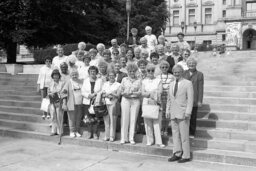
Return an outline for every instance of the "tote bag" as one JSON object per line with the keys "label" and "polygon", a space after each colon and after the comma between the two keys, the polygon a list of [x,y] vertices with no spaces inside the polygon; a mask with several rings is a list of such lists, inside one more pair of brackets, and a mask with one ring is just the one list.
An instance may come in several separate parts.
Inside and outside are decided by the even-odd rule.
{"label": "tote bag", "polygon": [[49,107],[50,103],[50,100],[47,98],[43,98],[42,101],[40,110],[45,111],[43,112],[48,112]]}
{"label": "tote bag", "polygon": [[149,103],[151,102],[147,99],[143,99],[142,112],[142,117],[152,119],[158,119],[159,115],[159,112],[160,108],[157,104]]}

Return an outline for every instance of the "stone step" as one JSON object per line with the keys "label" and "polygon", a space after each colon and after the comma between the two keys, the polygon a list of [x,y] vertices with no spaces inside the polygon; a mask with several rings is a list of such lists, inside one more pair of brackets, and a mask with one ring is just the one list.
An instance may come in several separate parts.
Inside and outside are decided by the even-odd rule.
{"label": "stone step", "polygon": [[52,119],[42,119],[41,115],[30,114],[20,113],[16,113],[6,112],[0,111],[0,119],[4,120],[21,121],[27,122],[40,123],[46,123],[50,124],[51,120]]}
{"label": "stone step", "polygon": [[[85,146],[101,148],[108,150],[130,152],[139,154],[150,155],[166,157],[172,155],[172,148],[173,147],[169,146],[165,148],[160,148],[156,146],[145,146],[145,144],[138,143],[135,145],[126,144],[122,145],[117,141],[113,142],[107,142],[99,140],[88,139],[80,138],[71,138],[68,136],[63,136],[62,140],[62,144],[75,144],[81,146]],[[197,148],[192,147],[191,150],[193,160],[206,161],[222,163],[229,164],[243,165],[250,166],[256,166],[256,155],[252,153],[246,152],[240,152],[224,150]],[[0,134],[3,136],[8,136],[18,138],[29,138],[38,139],[46,141],[56,142],[57,143],[59,138],[57,136],[55,137],[48,136],[48,134],[46,134],[35,132],[20,130],[10,128],[1,126],[0,129]]]}
{"label": "stone step", "polygon": [[39,110],[39,108],[28,107],[24,107],[10,106],[0,105],[0,110],[3,112],[18,113],[33,114],[38,115],[42,115],[42,111]]}
{"label": "stone step", "polygon": [[204,96],[204,103],[209,104],[241,104],[256,105],[256,98],[238,98],[224,97],[208,96]]}
{"label": "stone step", "polygon": [[28,86],[14,85],[1,85],[0,87],[0,91],[4,90],[8,90],[23,91],[28,92],[32,91],[36,91],[37,89],[37,87],[35,86]]}
{"label": "stone step", "polygon": [[250,105],[234,104],[203,104],[203,105],[200,110],[209,111],[209,112],[211,111],[215,111],[215,110],[219,111],[223,111],[238,112],[242,112],[255,113],[256,111],[256,105]]}
{"label": "stone step", "polygon": [[37,102],[41,102],[41,97],[39,95],[35,96],[31,96],[17,95],[11,95],[7,94],[3,95],[0,93],[1,99],[4,100],[15,100],[22,101],[20,100],[25,101],[30,101]]}
{"label": "stone step", "polygon": [[234,91],[236,92],[228,91],[205,91],[204,94],[204,96],[208,96],[221,97],[226,97],[241,98],[256,98],[256,91],[252,92],[238,92]]}
{"label": "stone step", "polygon": [[206,79],[208,80],[204,80],[204,84],[207,85],[214,85],[223,86],[221,85],[226,86],[256,86],[256,81],[235,81],[237,80],[232,81],[218,80],[210,80]]}
{"label": "stone step", "polygon": [[31,122],[19,121],[10,120],[0,119],[0,125],[3,126],[12,128],[16,129],[32,131],[47,133],[49,134],[51,131],[50,126],[49,128],[49,124],[45,123],[35,123]]}
{"label": "stone step", "polygon": [[21,90],[12,89],[9,89],[5,90],[0,90],[0,95],[16,95],[20,96],[18,95],[25,96],[40,96],[40,93],[36,91],[33,90],[29,91],[31,90],[26,90],[26,91],[21,89]]}
{"label": "stone step", "polygon": [[13,75],[6,73],[0,73],[0,79],[6,79],[21,80],[19,81],[26,80],[30,80],[34,81],[38,79],[38,74],[21,74]]}
{"label": "stone step", "polygon": [[235,131],[236,130],[243,130],[256,131],[255,127],[256,123],[256,122],[249,121],[233,120],[222,120],[204,119],[197,119],[197,123],[198,127],[216,128],[226,128],[231,129]]}
{"label": "stone step", "polygon": [[255,92],[256,90],[256,86],[227,86],[221,85],[223,86],[209,85],[205,85],[204,87],[205,91],[226,91],[241,92]]}
{"label": "stone step", "polygon": [[236,112],[218,111],[206,111],[199,109],[197,116],[197,118],[204,119],[222,120],[232,120],[249,121],[256,121],[256,115],[253,113],[248,113]]}
{"label": "stone step", "polygon": [[255,131],[251,131],[247,130],[248,131],[240,130],[236,130],[224,128],[213,128],[201,127],[197,127],[196,133],[196,137],[204,138],[209,139],[218,138],[222,139],[239,140],[256,141],[256,133]]}
{"label": "stone step", "polygon": [[0,79],[0,85],[9,85],[24,86],[37,86],[37,81],[25,80],[23,80],[19,81],[21,80],[16,81],[18,80],[6,79]]}
{"label": "stone step", "polygon": [[[193,138],[195,139],[191,139],[191,145],[192,147],[196,147],[214,149],[226,150],[241,151],[245,151],[246,149],[246,143],[249,141],[243,140],[237,140],[217,139]],[[25,130],[39,132],[46,133],[50,134],[50,129],[49,124],[42,123],[38,123],[24,122],[5,120],[0,119],[0,125],[11,128]],[[141,143],[146,144],[146,136],[144,135],[138,135],[138,133],[135,137],[135,141]],[[168,146],[172,146],[172,138],[170,137],[166,137],[164,141]],[[100,134],[100,139],[103,139],[104,135],[104,131],[100,131],[99,136]],[[87,135],[88,134],[84,127],[82,129],[83,135]],[[118,132],[116,137],[117,141],[120,140],[120,132],[119,134]],[[65,134],[69,135],[68,131],[69,132],[67,127],[65,127]],[[256,152],[256,145],[255,147],[254,146]]]}
{"label": "stone step", "polygon": [[39,110],[41,106],[41,102],[40,101],[34,102],[36,101],[26,101],[10,100],[4,100],[0,99],[0,104],[4,106],[9,106],[24,107],[30,107],[37,108]]}

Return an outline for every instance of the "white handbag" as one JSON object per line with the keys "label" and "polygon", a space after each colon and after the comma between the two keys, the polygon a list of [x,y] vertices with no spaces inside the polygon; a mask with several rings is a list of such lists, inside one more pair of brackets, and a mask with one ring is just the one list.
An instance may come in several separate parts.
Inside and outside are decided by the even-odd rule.
{"label": "white handbag", "polygon": [[142,117],[152,119],[157,119],[159,118],[159,114],[160,106],[156,105],[158,104],[153,104],[149,102],[149,99],[145,99],[144,97],[143,101],[142,110]]}
{"label": "white handbag", "polygon": [[43,112],[48,112],[49,110],[50,101],[49,98],[43,98],[42,101],[40,110],[45,111]]}
{"label": "white handbag", "polygon": [[95,115],[95,112],[93,106],[94,108],[94,100],[91,100],[91,102],[90,106],[88,110],[89,114],[94,115]]}

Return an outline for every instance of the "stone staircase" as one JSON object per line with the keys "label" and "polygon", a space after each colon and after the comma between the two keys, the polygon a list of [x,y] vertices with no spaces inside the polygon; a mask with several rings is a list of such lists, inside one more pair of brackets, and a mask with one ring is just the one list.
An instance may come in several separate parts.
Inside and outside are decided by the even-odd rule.
{"label": "stone staircase", "polygon": [[[199,109],[198,116],[198,125],[196,137],[191,140],[192,152],[193,160],[216,162],[252,166],[256,167],[256,74],[256,59],[253,51],[233,52],[229,56],[213,57],[207,53],[200,53],[198,60],[198,69],[204,73],[205,77],[205,90],[204,103],[203,107]],[[36,91],[36,85],[37,75],[30,74],[20,74],[13,76],[6,74],[0,74],[0,135],[5,136],[11,136],[21,138],[35,138],[48,141],[53,141],[57,143],[58,138],[49,136],[50,131],[49,120],[42,120],[40,108],[40,96]],[[146,140],[144,135],[136,135],[137,145],[120,145],[118,140],[121,134],[117,133],[117,141],[112,143],[99,140],[88,140],[83,137],[73,139],[68,136],[64,136],[63,143],[68,143],[104,148],[108,150],[125,151],[143,154],[161,156],[167,156],[171,154],[172,150],[172,137],[163,137],[164,141],[169,146],[165,148],[160,148],[156,146],[146,147]],[[102,139],[104,135],[102,130],[99,137]],[[86,130],[83,126],[84,134],[86,134]],[[68,133],[68,129],[64,130]]]}

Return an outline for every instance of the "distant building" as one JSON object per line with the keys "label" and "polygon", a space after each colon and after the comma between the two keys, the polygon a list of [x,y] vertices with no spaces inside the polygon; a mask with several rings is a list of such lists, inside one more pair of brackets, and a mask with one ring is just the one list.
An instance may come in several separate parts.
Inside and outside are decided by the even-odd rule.
{"label": "distant building", "polygon": [[206,44],[226,44],[227,47],[231,49],[256,49],[256,0],[166,0],[168,8],[170,15],[169,21],[166,27],[165,34],[168,40],[172,42],[176,42],[177,38],[176,36],[178,32],[182,32],[186,34],[185,40],[189,42],[192,45],[205,43]]}

